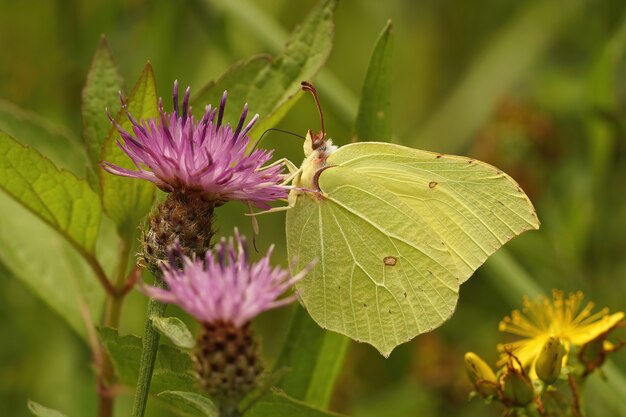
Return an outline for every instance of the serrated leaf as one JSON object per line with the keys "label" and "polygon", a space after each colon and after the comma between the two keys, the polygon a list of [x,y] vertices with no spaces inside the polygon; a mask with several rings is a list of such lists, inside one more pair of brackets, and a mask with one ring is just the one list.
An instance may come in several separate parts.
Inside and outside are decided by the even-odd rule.
{"label": "serrated leaf", "polygon": [[183,417],[216,417],[219,415],[219,411],[210,399],[202,395],[193,392],[175,391],[165,391],[156,395],[159,399],[163,400],[170,410],[176,414]]}
{"label": "serrated leaf", "polygon": [[0,194],[0,261],[31,291],[64,319],[77,334],[87,341],[85,323],[81,313],[81,304],[83,299],[92,317],[97,317],[101,313],[104,300],[104,293],[86,262],[69,243],[55,231],[25,208],[3,193]]}
{"label": "serrated leaf", "polygon": [[29,400],[27,404],[29,409],[34,416],[41,417],[67,417],[66,415],[56,410],[49,408],[43,406],[33,401]]}
{"label": "serrated leaf", "polygon": [[315,323],[303,308],[296,306],[282,350],[274,369],[278,371],[286,368],[286,374],[278,386],[292,397],[304,401],[309,404],[323,408],[327,407],[330,401],[334,386],[343,363],[349,339],[337,333],[325,331]]}
{"label": "serrated leaf", "polygon": [[20,144],[4,133],[0,132],[0,188],[68,239],[80,252],[93,253],[101,219],[101,208],[99,198],[91,189],[85,180],[80,179],[70,172],[60,170],[50,161],[33,149]]}
{"label": "serrated leaf", "polygon": [[12,137],[18,138],[21,143],[31,146],[53,161],[56,166],[69,170],[79,176],[83,175],[87,159],[79,141],[71,132],[44,119],[35,113],[23,109],[7,101],[0,99],[0,130]]}
{"label": "serrated leaf", "polygon": [[[123,79],[119,72],[114,60],[112,52],[105,37],[102,36],[99,43],[92,61],[82,93],[82,127],[83,139],[90,162],[92,174],[100,170],[99,166],[102,146],[111,128],[110,123],[105,113],[105,109],[117,108],[119,104],[118,94],[123,88]],[[97,190],[97,182],[91,186]],[[97,175],[91,175],[90,178],[97,178]]]}
{"label": "serrated leaf", "polygon": [[391,141],[392,132],[391,103],[392,77],[392,56],[393,44],[392,23],[388,21],[377,41],[372,54],[362,89],[359,109],[355,124],[355,140],[372,140],[386,142]]}
{"label": "serrated leaf", "polygon": [[[120,233],[126,236],[134,233],[141,220],[150,209],[154,199],[154,186],[147,181],[113,175],[100,169],[100,179],[101,193],[104,210],[116,224]],[[145,67],[126,102],[128,111],[138,120],[158,117],[156,82],[151,64],[149,62]],[[101,160],[125,168],[133,168],[134,166],[131,160],[116,144],[120,134],[112,126],[108,135],[102,146],[101,153]],[[132,124],[127,118],[124,110],[120,109],[114,119],[125,129],[130,132]]]}
{"label": "serrated leaf", "polygon": [[341,415],[336,413],[325,411],[311,406],[301,401],[291,398],[284,393],[278,390],[273,391],[255,403],[248,411],[244,413],[244,417],[332,417],[340,417]]}
{"label": "serrated leaf", "polygon": [[[189,355],[170,346],[160,345],[158,351],[150,389],[151,394],[166,391],[179,391],[196,392],[196,381],[191,372],[192,368],[192,363]],[[133,335],[120,336],[116,329],[106,328],[98,328],[100,338],[111,358],[117,373],[122,383],[131,386],[135,386],[137,380],[142,347],[141,338]]]}
{"label": "serrated leaf", "polygon": [[[214,106],[219,104],[224,91],[228,91],[228,99],[225,111],[225,120],[232,123],[239,119],[243,105],[247,102],[250,104],[253,103],[247,98],[250,94],[251,88],[251,83],[244,80],[254,80],[261,71],[268,67],[272,61],[272,57],[267,55],[258,55],[245,60],[238,61],[233,64],[215,81],[211,81],[198,92],[192,99],[192,103],[195,109],[204,111],[205,106],[208,104]],[[250,107],[253,112],[259,112],[256,108],[257,104],[255,102],[254,107]]]}
{"label": "serrated leaf", "polygon": [[327,0],[319,3],[311,12],[303,23],[295,29],[287,42],[283,53],[262,66],[259,58],[251,59],[242,69],[242,64],[236,64],[217,82],[211,84],[192,100],[196,106],[203,108],[206,103],[218,104],[225,87],[230,87],[226,121],[237,122],[244,103],[249,103],[251,112],[259,113],[262,118],[253,130],[252,137],[257,136],[267,128],[275,125],[295,102],[292,98],[300,91],[300,81],[312,79],[325,62],[331,50],[334,25],[332,20],[333,12],[337,4],[337,0]]}
{"label": "serrated leaf", "polygon": [[196,343],[191,333],[183,321],[175,317],[161,317],[155,316],[151,318],[153,327],[166,337],[171,340],[173,344],[180,348],[186,349],[190,349],[194,347]]}

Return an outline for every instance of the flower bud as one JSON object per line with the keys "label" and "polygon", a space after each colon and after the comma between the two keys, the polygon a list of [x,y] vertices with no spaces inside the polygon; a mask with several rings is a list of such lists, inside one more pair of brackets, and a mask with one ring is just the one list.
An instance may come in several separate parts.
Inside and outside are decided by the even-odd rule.
{"label": "flower bud", "polygon": [[166,199],[149,217],[149,228],[144,230],[143,237],[142,263],[156,275],[160,274],[160,265],[168,260],[168,248],[177,243],[180,247],[181,253],[189,257],[196,256],[202,258],[210,247],[211,239],[213,235],[213,204],[203,200],[196,194],[183,190],[174,190]]}
{"label": "flower bud", "polygon": [[227,322],[219,321],[217,322],[204,324],[203,328],[192,356],[195,366],[196,375],[200,385],[220,407],[227,407],[235,405],[247,394],[256,387],[258,377],[263,369],[258,353],[258,343],[249,324],[239,327]]}
{"label": "flower bud", "polygon": [[538,378],[547,384],[553,384],[561,373],[564,351],[560,338],[556,337],[550,337],[544,345],[536,361],[535,368]]}
{"label": "flower bud", "polygon": [[497,392],[498,382],[495,374],[489,365],[482,360],[479,356],[472,352],[467,352],[465,355],[465,365],[468,376],[477,391],[484,397],[495,395]]}
{"label": "flower bud", "polygon": [[510,365],[503,379],[503,398],[505,401],[517,406],[524,406],[530,403],[534,398],[534,388],[531,381],[526,374]]}

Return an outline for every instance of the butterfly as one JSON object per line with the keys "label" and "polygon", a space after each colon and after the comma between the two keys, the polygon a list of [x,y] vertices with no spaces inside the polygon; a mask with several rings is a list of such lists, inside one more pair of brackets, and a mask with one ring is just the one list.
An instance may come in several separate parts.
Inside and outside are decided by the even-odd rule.
{"label": "butterfly", "polygon": [[[537,229],[540,224],[534,207],[524,192],[512,178],[497,168],[472,158],[434,153],[389,143],[360,142],[338,147],[326,138],[322,117],[322,132],[315,134],[309,129],[304,142],[304,160],[301,166],[290,165],[292,187],[288,200],[286,220],[286,235],[289,258],[297,260],[293,270],[298,270],[316,259],[316,267],[296,286],[301,301],[312,317],[320,326],[372,345],[386,357],[396,346],[441,325],[453,314],[457,303],[459,288],[488,257],[509,240],[527,230]],[[302,82],[303,89],[312,93],[321,112],[315,89],[310,83]]]}

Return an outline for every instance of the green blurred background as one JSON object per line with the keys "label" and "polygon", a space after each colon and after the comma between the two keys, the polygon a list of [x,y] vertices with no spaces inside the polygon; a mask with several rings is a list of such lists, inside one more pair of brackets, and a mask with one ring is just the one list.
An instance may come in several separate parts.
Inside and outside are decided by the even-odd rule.
{"label": "green blurred background", "polygon": [[[470,390],[462,365],[463,352],[473,350],[493,362],[497,356],[495,344],[503,340],[496,330],[500,318],[521,304],[521,295],[552,289],[581,290],[598,305],[624,311],[626,287],[626,206],[625,165],[626,67],[626,1],[605,1],[389,0],[385,2],[342,0],[335,13],[335,47],[317,82],[327,119],[327,130],[339,145],[350,141],[361,88],[374,42],[389,18],[394,22],[393,107],[394,141],[405,145],[443,152],[469,154],[496,165],[518,180],[536,205],[542,229],[516,238],[463,285],[457,313],[445,326],[400,347],[386,361],[368,346],[352,344],[331,406],[334,410],[358,417],[463,416],[501,415],[501,408],[466,400]],[[260,53],[278,54],[286,36],[314,5],[315,1],[266,0],[262,2],[217,0],[133,1],[0,0],[0,110],[57,129],[59,135],[80,140],[80,92],[101,33],[106,35],[129,88],[148,59],[154,66],[160,94],[168,101],[174,79],[196,91],[236,61]],[[25,416],[28,398],[75,416],[94,415],[96,398],[89,349],[73,331],[0,263],[0,416]],[[626,416],[626,353],[616,353],[607,374],[619,383],[608,386],[597,376],[587,391],[590,415]],[[281,345],[289,311],[280,311],[263,316],[254,324],[262,334],[265,357],[270,364]],[[300,133],[318,128],[318,117],[310,98],[299,101],[278,127]],[[285,265],[283,214],[261,217],[262,249],[274,241],[279,247],[274,260]],[[133,292],[124,308],[121,332],[142,334],[145,298]],[[249,235],[250,225],[241,215],[245,208],[230,204],[218,211],[218,226],[225,235],[237,224]],[[299,163],[302,145],[288,136],[271,135],[264,145]],[[64,144],[38,143],[34,138],[31,145],[55,151],[57,163],[71,165],[74,153]],[[120,416],[127,415],[132,392],[124,392],[118,405]],[[154,403],[148,415],[170,415]],[[5,198],[1,202],[12,210],[23,210]],[[60,286],[67,277],[56,277]]]}

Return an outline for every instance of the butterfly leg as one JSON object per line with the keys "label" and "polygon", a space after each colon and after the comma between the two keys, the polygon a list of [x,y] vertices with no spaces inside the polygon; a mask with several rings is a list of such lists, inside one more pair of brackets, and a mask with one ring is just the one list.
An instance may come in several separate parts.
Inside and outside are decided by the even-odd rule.
{"label": "butterfly leg", "polygon": [[[256,216],[261,214],[265,214],[277,212],[286,211],[294,207],[296,202],[297,196],[299,191],[292,189],[289,194],[287,200],[288,204],[286,206],[274,207],[270,209],[259,212],[253,213],[246,213],[247,216]],[[293,173],[298,174],[299,172]]]}
{"label": "butterfly leg", "polygon": [[286,158],[282,158],[270,164],[259,169],[260,171],[279,165],[283,165],[287,168],[289,172],[289,176],[286,177],[280,185],[284,185],[288,184],[301,172],[301,168],[299,168],[292,162]]}
{"label": "butterfly leg", "polygon": [[288,170],[291,173],[297,172],[299,168],[292,162],[289,159],[285,158],[281,158],[272,163],[265,166],[259,169],[259,170],[263,170],[274,167],[278,165],[284,165]]}

